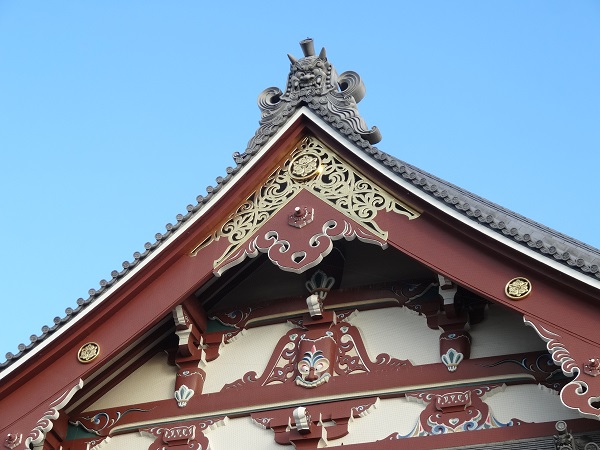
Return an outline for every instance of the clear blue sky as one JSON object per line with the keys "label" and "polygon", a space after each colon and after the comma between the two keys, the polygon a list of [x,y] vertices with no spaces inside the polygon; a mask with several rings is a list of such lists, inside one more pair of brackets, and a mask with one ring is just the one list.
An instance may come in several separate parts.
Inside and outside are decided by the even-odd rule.
{"label": "clear blue sky", "polygon": [[262,90],[273,85],[284,89],[289,66],[286,53],[301,55],[299,40],[314,37],[317,50],[323,45],[339,73],[352,69],[362,75],[368,94],[358,107],[369,126],[378,125],[384,137],[377,147],[475,193],[594,246],[600,247],[598,200],[600,153],[600,1],[405,1],[321,3],[292,2],[110,1],[46,1],[0,1],[0,132],[3,245],[0,272],[0,306],[4,323],[0,330],[0,358],[17,347],[83,297],[149,241],[211,185],[233,163],[231,153],[243,150],[258,126],[259,114],[255,99]]}

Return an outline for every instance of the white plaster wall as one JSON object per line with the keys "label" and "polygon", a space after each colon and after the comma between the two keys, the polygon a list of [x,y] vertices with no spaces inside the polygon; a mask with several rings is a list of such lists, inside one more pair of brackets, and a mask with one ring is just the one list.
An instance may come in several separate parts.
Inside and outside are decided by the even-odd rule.
{"label": "white plaster wall", "polygon": [[[406,308],[393,307],[359,312],[351,319],[351,323],[359,328],[369,355],[372,360],[380,353],[387,353],[399,359],[408,359],[415,365],[427,364],[440,362],[439,349],[439,339],[440,331],[428,328],[425,317],[421,316]],[[545,344],[533,329],[523,323],[522,315],[492,304],[486,312],[484,321],[476,325],[469,331],[472,337],[471,358],[479,358],[489,356],[546,350]]]}
{"label": "white plaster wall", "polygon": [[408,359],[415,365],[435,363],[440,362],[439,349],[439,331],[428,328],[425,317],[418,314],[406,308],[394,307],[357,312],[351,319],[351,324],[359,328],[370,359],[374,360],[379,353],[387,353],[391,356],[400,359]]}
{"label": "white plaster wall", "polygon": [[284,323],[264,326],[246,330],[242,333],[238,334],[235,340],[227,344],[221,349],[219,358],[208,363],[205,369],[207,375],[203,393],[219,392],[225,384],[233,382],[241,378],[249,371],[255,371],[258,377],[263,373],[277,343],[290,329],[289,325]]}
{"label": "white plaster wall", "polygon": [[107,443],[101,445],[101,450],[147,450],[155,439],[155,438],[135,432],[111,437]]}
{"label": "white plaster wall", "polygon": [[349,425],[349,434],[342,438],[330,441],[331,446],[345,445],[381,440],[394,433],[399,433],[402,435],[407,435],[412,432],[418,422],[420,414],[425,408],[423,404],[407,400],[404,398],[396,398],[394,399],[385,399],[381,400],[370,410],[369,414],[364,417],[355,418]]}
{"label": "white plaster wall", "polygon": [[288,448],[293,450],[293,447],[285,447],[278,444],[274,441],[274,432],[269,429],[264,429],[254,424],[250,417],[241,417],[243,418],[229,419],[226,425],[215,429],[206,434],[209,440],[211,450],[235,450],[239,449],[250,450],[280,450]]}
{"label": "white plaster wall", "polygon": [[534,422],[536,423],[581,418],[582,416],[575,411],[564,406],[560,400],[559,394],[540,385],[520,385],[516,386],[508,386],[502,391],[497,390],[483,400],[488,404],[493,415],[501,422],[505,423],[515,418],[528,422]]}
{"label": "white plaster wall", "polygon": [[471,358],[478,358],[486,356],[492,356],[515,353],[521,353],[546,350],[546,346],[534,329],[524,324],[522,315],[508,309],[493,304],[488,307],[484,321],[474,326],[470,331],[472,337]]}
{"label": "white plaster wall", "polygon": [[88,408],[89,411],[102,409],[124,405],[168,399],[172,399],[174,394],[174,390],[177,368],[168,365],[166,352],[160,352],[136,370]]}

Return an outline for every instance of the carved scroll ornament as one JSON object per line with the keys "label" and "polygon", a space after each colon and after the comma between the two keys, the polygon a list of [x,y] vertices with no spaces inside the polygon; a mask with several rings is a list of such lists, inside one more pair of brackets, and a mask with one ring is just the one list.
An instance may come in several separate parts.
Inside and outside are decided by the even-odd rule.
{"label": "carved scroll ornament", "polygon": [[531,326],[546,343],[546,347],[552,356],[553,361],[560,367],[565,375],[575,378],[563,387],[560,393],[561,402],[566,406],[579,412],[586,416],[600,419],[600,378],[591,373],[589,367],[590,361],[599,351],[598,347],[591,344],[530,317],[524,317],[525,324]]}
{"label": "carved scroll ornament", "polygon": [[31,446],[37,446],[43,443],[46,437],[46,435],[53,427],[53,421],[59,418],[61,408],[65,407],[75,394],[82,388],[84,383],[80,378],[75,385],[65,391],[49,405],[49,408],[39,420],[33,430],[31,431],[26,439],[24,444],[26,448],[31,448]]}
{"label": "carved scroll ornament", "polygon": [[[331,248],[331,239],[352,239],[356,236],[363,241],[385,245],[388,233],[377,224],[377,215],[381,212],[392,212],[413,219],[419,216],[418,212],[393,197],[345,162],[316,139],[309,137],[302,141],[282,166],[256,191],[211,235],[193,249],[190,255],[195,256],[202,249],[215,242],[226,240],[227,244],[221,256],[213,262],[218,274],[249,256],[254,257],[260,252],[268,252],[271,259],[282,268],[295,271],[302,271],[316,264],[316,260],[325,256]],[[305,215],[310,215],[310,220],[303,221],[301,229],[313,221],[318,223],[319,230],[301,247],[290,251],[290,239],[281,235],[281,230],[265,230],[257,235],[258,231],[283,208],[287,208],[286,223],[297,210],[290,203],[303,189],[311,193],[341,214],[344,219],[332,220],[327,217],[313,217],[312,205],[295,205]],[[292,262],[281,260],[281,253],[291,255]],[[298,263],[296,268],[293,261]],[[294,231],[293,226],[288,229]]]}
{"label": "carved scroll ornament", "polygon": [[388,440],[471,431],[522,425],[524,422],[514,418],[505,424],[496,419],[483,399],[496,390],[503,390],[506,385],[487,385],[459,391],[449,391],[439,390],[407,394],[407,399],[425,404],[426,408],[421,412],[419,420],[411,432],[405,435],[395,433],[385,438]]}
{"label": "carved scroll ornament", "polygon": [[214,417],[214,418],[191,422],[176,424],[172,426],[159,426],[141,429],[139,433],[148,435],[156,438],[148,450],[166,450],[171,448],[176,449],[184,448],[198,450],[209,450],[210,446],[208,438],[203,434],[212,429],[225,425],[227,420],[225,416]]}
{"label": "carved scroll ornament", "polygon": [[337,377],[383,370],[396,370],[400,367],[412,365],[408,360],[401,360],[391,357],[387,354],[379,354],[374,362],[370,360],[359,332],[357,328],[347,323],[341,323],[330,327],[325,327],[321,329],[306,330],[302,328],[296,328],[290,331],[279,341],[274,350],[267,366],[260,377],[253,371],[245,374],[243,378],[227,384],[223,387],[222,391],[229,389],[251,389],[255,387],[287,383],[291,382],[303,388],[315,388]]}

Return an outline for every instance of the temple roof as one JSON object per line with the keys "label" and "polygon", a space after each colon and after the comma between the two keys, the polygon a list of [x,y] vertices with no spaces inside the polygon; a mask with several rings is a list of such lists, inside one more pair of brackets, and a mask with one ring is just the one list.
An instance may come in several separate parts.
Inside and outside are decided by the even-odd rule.
{"label": "temple roof", "polygon": [[100,280],[98,289],[90,289],[88,299],[78,298],[76,308],[66,308],[64,317],[55,317],[52,326],[43,326],[41,335],[32,335],[29,344],[19,344],[17,354],[6,353],[6,361],[0,363],[0,371],[21,358],[96,301],[127,275],[138,267],[159,248],[163,246],[187,223],[198,216],[202,211],[224,187],[236,179],[236,174],[253,159],[278,131],[282,129],[301,108],[305,107],[327,124],[353,146],[369,158],[386,174],[391,178],[408,183],[432,199],[451,208],[464,217],[525,248],[533,250],[548,261],[557,261],[577,274],[581,274],[594,280],[600,279],[600,250],[538,223],[419,169],[380,150],[373,145],[380,141],[381,135],[376,126],[369,129],[359,113],[357,105],[364,96],[365,88],[360,76],[355,72],[347,71],[339,75],[328,60],[324,49],[316,56],[311,38],[300,42],[304,56],[299,58],[289,55],[291,63],[285,92],[275,87],[267,88],[259,95],[258,104],[261,111],[260,125],[244,152],[232,155],[236,166],[227,168],[225,176],[217,177],[217,185],[207,188],[207,193],[196,198],[197,203],[188,205],[185,214],[176,215],[176,222],[166,224],[166,232],[155,234],[155,242],[144,244],[144,251],[133,253],[133,261],[123,261],[121,270],[112,270],[110,280]]}

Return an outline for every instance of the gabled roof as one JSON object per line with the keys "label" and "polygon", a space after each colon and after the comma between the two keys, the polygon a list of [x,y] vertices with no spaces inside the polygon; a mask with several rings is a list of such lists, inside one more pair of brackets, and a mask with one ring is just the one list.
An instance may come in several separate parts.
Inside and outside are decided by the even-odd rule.
{"label": "gabled roof", "polygon": [[[227,167],[225,177],[218,177],[216,186],[207,188],[207,194],[197,196],[197,205],[188,205],[185,214],[178,214],[176,224],[166,224],[166,233],[157,233],[155,243],[145,243],[144,252],[135,252],[133,261],[124,261],[122,270],[113,270],[111,280],[100,280],[100,289],[90,289],[88,299],[78,299],[76,308],[67,308],[65,317],[55,317],[53,326],[44,326],[39,336],[31,336],[31,344],[19,344],[17,354],[8,353],[4,362],[0,363],[0,370],[6,369],[46,341],[111,292],[114,287],[125,280],[190,223],[199,219],[207,208],[212,205],[221,192],[229,188],[237,177],[272,140],[274,136],[303,114],[329,125],[346,144],[361,152],[363,157],[397,183],[404,183],[441,208],[448,208],[482,232],[486,232],[554,267],[558,265],[572,276],[595,287],[600,287],[600,250],[551,229],[423,171],[380,150],[374,146],[382,137],[376,127],[369,129],[357,110],[357,104],[364,97],[365,88],[358,74],[350,70],[338,75],[326,56],[325,49],[316,56],[311,39],[300,42],[305,56],[299,59],[290,56],[291,65],[285,92],[275,87],[269,88],[260,94],[258,102],[261,113],[260,126],[243,153],[234,153],[235,167]],[[314,67],[318,67],[327,74],[323,79],[316,74]]]}

